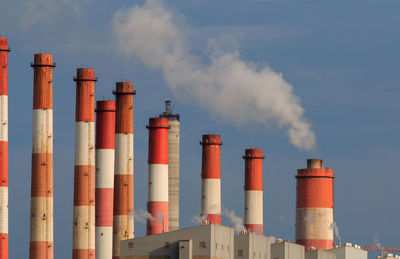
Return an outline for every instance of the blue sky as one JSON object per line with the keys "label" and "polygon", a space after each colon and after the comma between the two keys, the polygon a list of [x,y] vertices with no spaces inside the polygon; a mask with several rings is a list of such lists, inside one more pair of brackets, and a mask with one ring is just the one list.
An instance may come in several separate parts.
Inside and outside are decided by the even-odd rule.
{"label": "blue sky", "polygon": [[[170,98],[177,101],[175,111],[181,115],[181,226],[192,226],[191,218],[200,212],[201,135],[210,132],[222,134],[222,203],[224,208],[234,210],[238,216],[243,216],[243,183],[244,163],[241,158],[245,149],[251,145],[263,148],[267,157],[264,161],[264,233],[294,241],[296,169],[305,167],[307,157],[323,158],[327,167],[335,169],[335,217],[342,241],[365,245],[373,245],[376,238],[383,246],[398,246],[399,225],[397,216],[400,211],[397,188],[400,177],[400,151],[399,86],[400,82],[398,65],[400,33],[399,0],[334,1],[273,0],[225,1],[165,1],[165,6],[177,14],[187,38],[191,53],[201,60],[207,60],[206,47],[208,40],[223,35],[240,53],[240,58],[247,62],[254,62],[261,67],[267,65],[274,71],[282,74],[285,81],[292,85],[316,136],[317,149],[310,152],[296,149],[288,140],[285,128],[279,130],[273,122],[267,128],[263,123],[251,122],[237,125],[228,119],[212,115],[208,108],[179,96],[169,88],[162,72],[148,68],[138,59],[126,57],[119,49],[118,40],[113,30],[113,20],[118,10],[125,10],[136,5],[142,5],[145,1],[98,1],[48,0],[20,1],[2,0],[0,15],[1,34],[8,37],[12,51],[9,56],[9,118],[10,258],[27,258],[29,247],[29,213],[33,72],[29,65],[33,60],[33,54],[42,51],[52,53],[57,66],[54,71],[54,174],[55,196],[55,258],[70,258],[72,246],[72,215],[75,85],[72,79],[77,67],[88,66],[95,68],[99,80],[96,85],[96,99],[111,98],[115,82],[124,79],[134,82],[137,92],[135,99],[135,210],[144,209],[147,195],[147,131],[145,127],[149,117],[162,113],[164,100]],[[145,235],[145,224],[137,222],[135,228],[136,236]],[[223,223],[229,225],[228,218],[223,218]],[[243,91],[252,86],[243,85]]]}

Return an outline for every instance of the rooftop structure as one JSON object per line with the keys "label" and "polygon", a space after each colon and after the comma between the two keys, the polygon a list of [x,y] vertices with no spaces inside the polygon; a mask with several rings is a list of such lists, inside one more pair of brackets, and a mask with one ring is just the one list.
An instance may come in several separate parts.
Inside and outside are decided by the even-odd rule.
{"label": "rooftop structure", "polygon": [[232,228],[215,224],[208,225],[188,228],[156,235],[151,235],[143,237],[139,237],[121,242],[121,255],[120,259],[137,259],[160,258],[195,258],[193,259],[207,258],[234,259],[234,232]]}
{"label": "rooftop structure", "polygon": [[343,246],[335,247],[335,248],[327,250],[329,252],[336,254],[336,258],[339,259],[367,259],[368,252],[364,250],[362,250],[360,246],[356,245],[353,246],[351,243],[347,243]]}
{"label": "rooftop structure", "polygon": [[257,258],[270,259],[270,248],[272,241],[273,243],[274,238],[245,231],[235,236],[234,241],[234,259],[248,259]]}
{"label": "rooftop structure", "polygon": [[306,259],[335,259],[337,258],[335,253],[329,252],[325,250],[316,249],[318,250],[314,250],[306,251],[305,256]]}
{"label": "rooftop structure", "polygon": [[271,245],[271,259],[305,259],[305,253],[304,246],[290,242],[286,241],[276,240],[278,241]]}

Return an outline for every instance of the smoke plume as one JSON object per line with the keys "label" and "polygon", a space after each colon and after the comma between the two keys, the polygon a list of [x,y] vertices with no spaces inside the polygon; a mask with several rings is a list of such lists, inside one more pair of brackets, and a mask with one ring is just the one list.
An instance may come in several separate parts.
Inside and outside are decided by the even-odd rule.
{"label": "smoke plume", "polygon": [[337,222],[332,222],[330,226],[330,228],[334,230],[334,233],[339,242],[339,245],[341,245],[341,238],[339,233],[339,229],[336,223]]}
{"label": "smoke plume", "polygon": [[139,209],[139,211],[135,212],[134,216],[137,221],[142,223],[146,223],[147,219],[150,219],[151,221],[156,220],[149,212],[145,210]]}
{"label": "smoke plume", "polygon": [[373,240],[374,245],[380,249],[383,249],[383,247],[376,236],[375,236]]}
{"label": "smoke plume", "polygon": [[312,150],[316,145],[316,140],[310,124],[304,116],[304,110],[300,104],[300,100],[293,92],[293,87],[283,79],[283,74],[274,72],[269,66],[258,66],[254,63],[242,60],[240,54],[231,39],[228,43],[233,49],[227,50],[221,47],[228,45],[219,39],[209,40],[208,49],[205,54],[209,62],[202,61],[200,57],[191,54],[186,38],[176,15],[164,6],[161,0],[148,0],[142,5],[137,5],[132,8],[118,11],[114,16],[113,25],[113,30],[117,37],[118,48],[125,56],[138,58],[148,68],[161,71],[167,83],[177,96],[187,100],[194,101],[214,115],[230,120],[238,125],[251,122],[262,123],[268,126],[273,122],[280,128],[285,128],[291,143],[299,149]]}
{"label": "smoke plume", "polygon": [[191,220],[193,224],[194,223],[200,224],[207,220],[207,215],[197,216],[199,215],[194,215]]}
{"label": "smoke plume", "polygon": [[222,214],[226,216],[230,221],[232,225],[233,223],[233,227],[236,233],[238,233],[245,229],[242,218],[239,217],[235,215],[234,211],[230,211],[225,209],[222,212]]}

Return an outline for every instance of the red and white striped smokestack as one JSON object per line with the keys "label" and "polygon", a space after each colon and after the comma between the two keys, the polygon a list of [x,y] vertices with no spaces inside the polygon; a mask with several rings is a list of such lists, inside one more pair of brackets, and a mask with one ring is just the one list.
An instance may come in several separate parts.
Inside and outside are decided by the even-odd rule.
{"label": "red and white striped smokestack", "polygon": [[52,54],[34,54],[34,61],[31,65],[34,69],[33,113],[32,146],[31,192],[30,229],[30,241],[29,258],[34,259],[53,258],[53,166],[53,79],[52,70],[54,66]]}
{"label": "red and white striped smokestack", "polygon": [[311,246],[320,249],[330,249],[334,247],[334,235],[332,223],[334,222],[334,208],[333,189],[334,179],[333,170],[323,168],[323,160],[315,159],[307,159],[307,169],[298,169],[296,177],[297,179],[297,199],[296,222],[296,243],[300,244],[305,246],[306,252]]}
{"label": "red and white striped smokestack", "polygon": [[220,158],[220,146],[223,144],[220,140],[220,135],[203,135],[201,144],[202,146],[202,183],[201,206],[201,217],[208,221],[209,223],[214,224],[221,224],[221,181]]}
{"label": "red and white striped smokestack", "polygon": [[110,101],[104,100],[102,101],[97,101],[96,110],[96,178],[96,190],[95,194],[96,200],[96,259],[108,259],[112,258],[113,236],[113,198],[114,186],[115,132],[115,101]]}
{"label": "red and white striped smokestack", "polygon": [[150,118],[148,127],[149,131],[148,167],[148,195],[147,210],[152,218],[147,220],[147,235],[157,234],[167,232],[169,231],[169,221],[168,198],[168,118]]}
{"label": "red and white striped smokestack", "polygon": [[95,258],[95,109],[94,105],[95,101],[95,82],[97,79],[94,74],[94,69],[86,68],[78,68],[77,75],[73,78],[76,83],[76,117],[75,140],[75,157],[74,180],[73,239],[73,258],[79,259],[88,258]]}
{"label": "red and white striped smokestack", "polygon": [[120,255],[120,241],[130,239],[134,237],[134,154],[133,135],[134,131],[133,126],[133,97],[136,93],[133,88],[133,83],[129,82],[117,82],[115,91],[116,99],[115,144],[116,144],[115,157],[114,196],[114,208],[113,231],[113,259],[118,259]]}
{"label": "red and white striped smokestack", "polygon": [[7,44],[7,38],[0,37],[0,120],[1,118],[0,125],[0,258],[8,259],[8,53],[10,49]]}
{"label": "red and white striped smokestack", "polygon": [[244,220],[244,224],[247,230],[254,233],[262,235],[263,233],[263,172],[262,161],[265,157],[262,153],[262,149],[246,149],[243,157],[245,160],[245,203]]}

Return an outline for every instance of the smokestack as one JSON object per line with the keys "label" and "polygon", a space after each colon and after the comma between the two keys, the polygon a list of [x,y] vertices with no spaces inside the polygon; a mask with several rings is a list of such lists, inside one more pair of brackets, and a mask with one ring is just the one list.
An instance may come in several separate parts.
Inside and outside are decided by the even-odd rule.
{"label": "smokestack", "polygon": [[297,200],[296,223],[296,243],[304,245],[307,252],[311,246],[317,249],[330,249],[334,247],[334,234],[332,224],[334,221],[334,210],[333,189],[334,179],[333,170],[323,168],[323,160],[315,159],[307,159],[307,169],[298,169],[296,177],[297,179]]}
{"label": "smokestack", "polygon": [[265,157],[262,153],[262,149],[246,149],[243,157],[245,160],[245,203],[244,220],[244,224],[246,228],[249,232],[253,232],[262,235],[263,233],[263,174],[262,161]]}
{"label": "smokestack", "polygon": [[165,118],[150,118],[148,127],[149,131],[148,167],[148,182],[149,180],[148,189],[148,198],[147,209],[152,218],[147,220],[147,235],[157,234],[167,232],[169,231],[168,198],[168,120]]}
{"label": "smokestack", "polygon": [[97,101],[96,110],[96,175],[95,179],[96,183],[96,190],[95,194],[96,202],[96,216],[96,257],[99,259],[108,259],[112,258],[113,237],[113,207],[114,185],[114,178],[115,134],[115,101],[105,101]]}
{"label": "smokestack", "polygon": [[136,93],[133,88],[133,83],[129,82],[116,82],[116,91],[112,92],[116,95],[116,104],[115,139],[116,144],[114,186],[114,208],[113,231],[113,258],[116,259],[120,257],[120,241],[130,239],[134,237],[134,171],[133,118],[133,97]]}
{"label": "smokestack", "polygon": [[34,259],[53,258],[53,159],[53,78],[52,71],[54,66],[52,54],[34,54],[34,61],[31,65],[34,69],[33,111],[32,144],[31,194],[30,227],[30,241],[29,258]]}
{"label": "smokestack", "polygon": [[0,127],[0,258],[8,259],[8,53],[10,49],[7,44],[7,38],[0,37],[0,116],[1,120]]}
{"label": "smokestack", "polygon": [[202,146],[202,184],[201,207],[201,217],[206,219],[209,223],[214,224],[221,224],[221,183],[220,160],[220,146],[223,144],[220,140],[220,135],[203,135],[201,144]]}
{"label": "smokestack", "polygon": [[73,224],[73,258],[95,258],[95,151],[95,111],[94,107],[95,93],[95,83],[97,79],[94,74],[94,69],[86,68],[78,68],[76,77],[73,78],[76,83],[76,118],[75,141],[75,157],[74,180],[74,201]]}
{"label": "smokestack", "polygon": [[167,100],[165,103],[165,112],[158,117],[163,118],[168,118],[168,184],[169,219],[169,231],[179,230],[179,172],[180,132],[180,118],[178,114],[172,114],[171,101]]}

